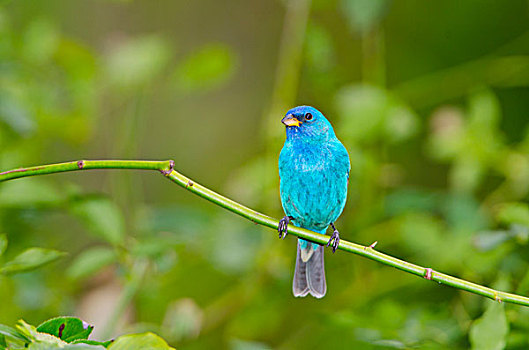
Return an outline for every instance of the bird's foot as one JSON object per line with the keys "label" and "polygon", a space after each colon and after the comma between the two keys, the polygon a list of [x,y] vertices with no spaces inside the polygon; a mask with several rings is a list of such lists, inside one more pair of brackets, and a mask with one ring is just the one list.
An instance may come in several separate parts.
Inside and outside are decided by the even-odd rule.
{"label": "bird's foot", "polygon": [[327,247],[329,247],[331,244],[332,242],[332,250],[334,254],[338,248],[340,240],[340,238],[338,230],[333,225],[333,229],[334,229],[333,233],[326,246]]}
{"label": "bird's foot", "polygon": [[288,226],[290,222],[293,218],[292,216],[284,216],[279,222],[278,229],[279,237],[280,239],[284,239],[286,236],[288,232]]}

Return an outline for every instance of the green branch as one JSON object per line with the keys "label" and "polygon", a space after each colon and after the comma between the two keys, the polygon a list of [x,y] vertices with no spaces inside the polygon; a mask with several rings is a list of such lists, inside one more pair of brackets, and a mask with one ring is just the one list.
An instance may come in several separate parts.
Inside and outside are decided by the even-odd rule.
{"label": "green branch", "polygon": [[[141,161],[119,160],[101,160],[95,161],[81,160],[69,162],[17,169],[0,172],[0,182],[23,177],[73,171],[93,169],[133,169],[156,170],[160,172],[172,181],[191,192],[243,217],[261,225],[276,229],[279,221],[246,207],[211,190],[195,182],[174,170],[174,161]],[[364,246],[341,239],[339,249],[356,254],[412,274],[440,283],[476,294],[501,302],[506,302],[529,306],[529,298],[509,293],[499,291],[442,273],[407,262],[379,252],[374,249],[376,242],[369,246]],[[330,237],[297,227],[291,226],[288,232],[295,236],[325,245]]]}

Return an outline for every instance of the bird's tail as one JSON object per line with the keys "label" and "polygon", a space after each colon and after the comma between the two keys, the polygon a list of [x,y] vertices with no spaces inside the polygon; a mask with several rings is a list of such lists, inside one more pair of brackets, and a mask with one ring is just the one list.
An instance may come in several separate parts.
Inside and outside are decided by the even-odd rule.
{"label": "bird's tail", "polygon": [[309,242],[302,239],[298,239],[296,264],[293,282],[293,294],[297,297],[303,297],[310,293],[313,297],[322,298],[326,293],[326,283],[324,265],[324,247],[318,244]]}

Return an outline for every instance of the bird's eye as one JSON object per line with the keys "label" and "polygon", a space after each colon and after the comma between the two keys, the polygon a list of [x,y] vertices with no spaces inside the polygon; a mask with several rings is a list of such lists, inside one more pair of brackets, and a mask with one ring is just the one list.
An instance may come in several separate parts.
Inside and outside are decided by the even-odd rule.
{"label": "bird's eye", "polygon": [[312,120],[313,118],[312,114],[310,113],[306,113],[305,116],[305,120]]}

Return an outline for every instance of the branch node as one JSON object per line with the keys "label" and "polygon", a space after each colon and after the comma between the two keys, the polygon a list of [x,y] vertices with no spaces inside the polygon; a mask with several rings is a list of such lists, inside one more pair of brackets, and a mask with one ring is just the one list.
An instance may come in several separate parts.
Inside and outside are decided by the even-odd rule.
{"label": "branch node", "polygon": [[502,303],[502,299],[501,298],[498,294],[499,293],[495,291],[494,294],[494,300],[498,302],[498,303]]}
{"label": "branch node", "polygon": [[427,268],[426,267],[425,272],[424,278],[428,280],[432,280],[432,274],[433,270],[431,268]]}
{"label": "branch node", "polygon": [[77,163],[77,165],[79,169],[83,169],[85,164],[84,160],[79,160]]}
{"label": "branch node", "polygon": [[170,160],[169,163],[169,169],[167,170],[160,170],[160,171],[163,175],[168,176],[174,169],[175,164],[174,160]]}
{"label": "branch node", "polygon": [[186,188],[191,187],[194,185],[193,181],[189,180],[188,181],[186,185]]}

